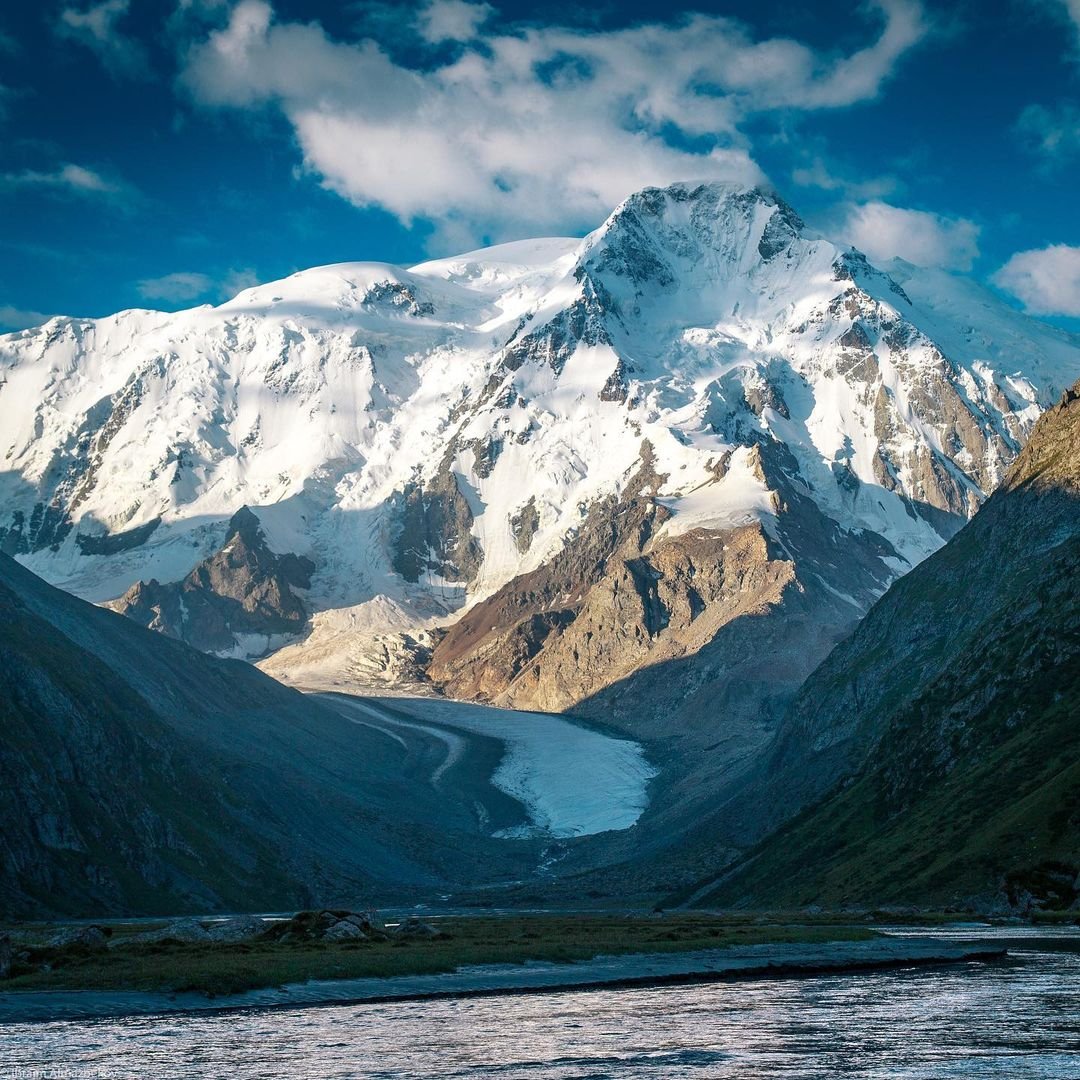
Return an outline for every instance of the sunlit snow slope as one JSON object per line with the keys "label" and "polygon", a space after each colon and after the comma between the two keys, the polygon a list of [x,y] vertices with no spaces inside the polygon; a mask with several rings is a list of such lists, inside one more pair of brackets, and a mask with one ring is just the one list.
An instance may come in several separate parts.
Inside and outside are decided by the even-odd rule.
{"label": "sunlit snow slope", "polygon": [[970,281],[901,264],[884,271],[808,231],[791,208],[766,190],[686,184],[634,194],[586,239],[526,240],[406,269],[379,263],[349,263],[315,269],[245,291],[225,304],[169,314],[136,309],[98,320],[54,318],[41,327],[0,337],[0,533],[4,548],[53,583],[98,602],[115,598],[139,580],[176,581],[223,545],[228,519],[245,504],[256,513],[271,551],[307,556],[315,568],[302,598],[319,634],[381,631],[444,621],[553,559],[607,499],[616,507],[633,482],[665,510],[658,537],[761,526],[775,556],[798,560],[807,530],[872,540],[879,565],[857,589],[815,544],[820,585],[859,611],[897,575],[939,547],[994,487],[1040,411],[1080,374],[1080,344],[1074,337],[1024,317]]}

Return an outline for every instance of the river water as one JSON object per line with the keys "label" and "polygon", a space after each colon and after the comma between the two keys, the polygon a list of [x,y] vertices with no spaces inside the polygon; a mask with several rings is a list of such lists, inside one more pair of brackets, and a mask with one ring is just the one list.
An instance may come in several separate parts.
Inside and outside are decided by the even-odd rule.
{"label": "river water", "polygon": [[954,1077],[1014,1080],[1080,1077],[1080,952],[1061,951],[1066,939],[1008,931],[1011,961],[928,970],[629,990],[592,991],[257,1012],[167,1016],[93,1022],[13,1025],[0,1029],[0,1078],[201,1078],[315,1080],[338,1078],[528,1078],[538,1080],[789,1078],[859,1078],[863,1080],[949,1080]]}

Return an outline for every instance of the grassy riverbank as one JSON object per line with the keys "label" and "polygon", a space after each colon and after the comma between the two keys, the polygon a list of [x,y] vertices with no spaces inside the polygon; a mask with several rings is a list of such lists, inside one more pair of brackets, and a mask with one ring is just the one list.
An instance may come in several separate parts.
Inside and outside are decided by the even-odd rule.
{"label": "grassy riverbank", "polygon": [[[451,972],[464,965],[521,963],[527,961],[573,962],[607,954],[684,952],[737,945],[871,940],[873,930],[851,925],[790,923],[750,923],[743,919],[693,914],[650,916],[545,914],[438,918],[439,936],[338,942],[252,940],[236,943],[156,941],[124,941],[148,926],[113,925],[108,948],[90,949],[78,946],[32,948],[32,961],[14,969],[11,977],[0,981],[0,990],[121,990],[196,991],[215,995],[317,979],[383,977]],[[48,940],[48,933],[40,931],[40,941]]]}

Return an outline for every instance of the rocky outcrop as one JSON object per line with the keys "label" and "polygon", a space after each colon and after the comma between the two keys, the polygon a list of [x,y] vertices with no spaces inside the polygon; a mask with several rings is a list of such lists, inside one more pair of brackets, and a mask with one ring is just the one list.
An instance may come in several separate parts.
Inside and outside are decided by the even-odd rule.
{"label": "rocky outcrop", "polygon": [[432,578],[453,582],[469,582],[474,578],[483,558],[483,552],[472,532],[474,519],[472,509],[452,468],[455,447],[451,446],[434,475],[428,481],[412,481],[391,499],[391,514],[394,525],[392,548],[393,568],[409,583]]}
{"label": "rocky outcrop", "polygon": [[358,913],[348,910],[322,910],[301,911],[289,919],[273,923],[263,929],[262,940],[280,942],[340,942],[374,940],[386,940],[391,936],[380,919],[371,912]]}
{"label": "rocky outcrop", "polygon": [[[450,696],[524,709],[559,711],[576,707],[617,683],[633,681],[652,667],[669,670],[713,642],[723,627],[779,609],[791,591],[821,593],[820,581],[850,597],[845,620],[850,626],[891,577],[883,560],[898,557],[886,540],[863,531],[852,535],[821,513],[800,482],[797,462],[781,443],[762,441],[747,458],[761,483],[771,485],[778,522],[772,531],[759,521],[720,529],[714,527],[674,530],[670,511],[655,495],[666,479],[656,473],[651,446],[643,444],[640,466],[620,497],[592,507],[581,527],[554,559],[515,579],[452,624],[433,652],[429,673]],[[682,674],[670,680],[670,705],[687,689]],[[727,466],[720,463],[714,484],[723,481]],[[838,552],[843,552],[844,566],[837,565]]]}
{"label": "rocky outcrop", "polygon": [[[450,627],[433,652],[429,673],[450,695],[509,704],[511,698],[529,699],[530,707],[540,707],[544,694],[536,685],[540,654],[553,633],[557,640],[581,614],[589,594],[623,558],[634,557],[669,515],[652,495],[658,480],[652,465],[651,449],[645,444],[641,466],[620,500],[610,499],[591,508],[583,525],[558,556],[533,572],[520,576],[474,607]],[[582,677],[571,682],[560,695],[563,705],[587,696]],[[530,689],[511,693],[510,686],[522,676]]]}
{"label": "rocky outcrop", "polygon": [[314,565],[305,557],[292,554],[279,555],[271,551],[255,514],[244,506],[230,520],[224,544],[217,553],[201,563],[180,582],[164,584],[154,581],[136,583],[113,606],[117,611],[140,624],[209,652],[247,655],[265,653],[272,641],[300,633],[307,619],[306,606],[294,590],[308,588]]}

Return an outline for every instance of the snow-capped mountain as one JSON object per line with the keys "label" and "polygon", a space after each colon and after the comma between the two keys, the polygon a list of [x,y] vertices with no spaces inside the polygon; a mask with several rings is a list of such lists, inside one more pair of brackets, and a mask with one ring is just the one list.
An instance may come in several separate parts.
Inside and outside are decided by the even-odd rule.
{"label": "snow-capped mountain", "polygon": [[[649,666],[698,654],[743,617],[783,608],[823,640],[808,649],[792,637],[780,683],[804,670],[900,574],[942,545],[997,484],[1038,415],[1080,372],[1080,340],[1019,314],[970,281],[900,263],[883,268],[808,231],[790,206],[763,189],[685,184],[633,194],[589,237],[517,242],[405,269],[373,262],[326,266],[245,291],[227,303],[172,314],[135,310],[96,320],[54,318],[39,328],[0,337],[0,538],[4,548],[51,582],[94,601],[115,601],[139,581],[173,582],[244,605],[248,587],[229,597],[230,566],[250,576],[274,556],[295,556],[308,569],[272,589],[313,616],[309,637],[268,661],[268,668],[302,681],[316,671],[424,669],[458,694],[543,707],[571,706]],[[199,643],[186,601],[136,589],[121,604],[145,622]],[[253,656],[285,640],[250,619],[234,622],[223,608],[209,648]],[[234,515],[246,505],[258,519],[237,556]],[[612,612],[637,637],[612,644]],[[425,638],[416,630],[451,623],[448,636]]]}

